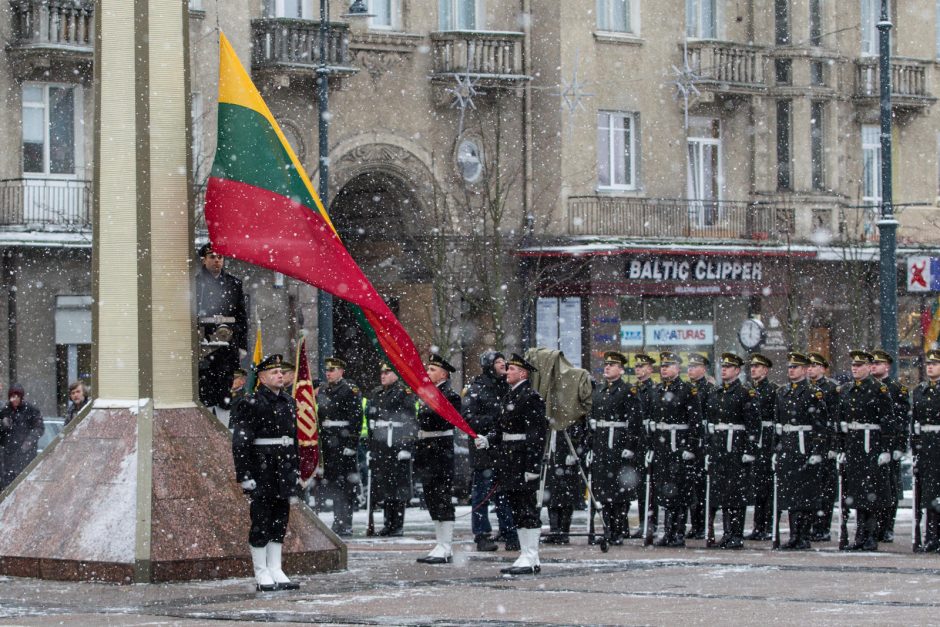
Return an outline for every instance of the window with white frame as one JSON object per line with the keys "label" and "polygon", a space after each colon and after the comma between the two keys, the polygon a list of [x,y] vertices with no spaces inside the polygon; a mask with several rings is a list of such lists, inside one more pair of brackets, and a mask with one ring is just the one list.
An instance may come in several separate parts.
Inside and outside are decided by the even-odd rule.
{"label": "window with white frame", "polygon": [[630,33],[635,34],[639,32],[637,0],[597,0],[597,28],[602,31]]}
{"label": "window with white frame", "polygon": [[881,0],[861,0],[860,17],[861,54],[867,56],[875,56],[879,54],[879,32],[877,28],[881,13]]}
{"label": "window with white frame", "polygon": [[686,0],[686,35],[691,38],[702,39],[714,39],[718,37],[718,5],[717,0]]}
{"label": "window with white frame", "polygon": [[293,18],[314,19],[313,6],[313,0],[265,0],[264,4],[265,12],[264,10],[265,17],[280,18]]}
{"label": "window with white frame", "polygon": [[74,176],[81,166],[82,124],[81,86],[55,84],[25,83],[22,92],[22,161],[23,173],[28,176],[32,174]]}
{"label": "window with white frame", "polygon": [[369,18],[369,27],[373,29],[396,30],[401,29],[401,0],[368,0],[369,13],[374,17]]}
{"label": "window with white frame", "polygon": [[483,30],[482,0],[439,0],[439,26],[442,31],[465,30]]}
{"label": "window with white frame", "polygon": [[199,11],[203,10],[203,0],[189,0],[189,9],[192,10]]}
{"label": "window with white frame", "polygon": [[709,226],[717,224],[721,218],[720,201],[723,182],[721,148],[720,120],[711,118],[690,118],[687,140],[688,157],[687,190],[689,201],[690,220],[694,226]]}
{"label": "window with white frame", "polygon": [[863,125],[862,130],[862,203],[866,205],[878,206],[881,202],[881,154],[880,127],[876,125]]}
{"label": "window with white frame", "polygon": [[625,112],[603,112],[598,112],[597,136],[598,186],[603,189],[616,189],[631,190],[637,188],[636,178],[638,157],[637,146],[637,114]]}

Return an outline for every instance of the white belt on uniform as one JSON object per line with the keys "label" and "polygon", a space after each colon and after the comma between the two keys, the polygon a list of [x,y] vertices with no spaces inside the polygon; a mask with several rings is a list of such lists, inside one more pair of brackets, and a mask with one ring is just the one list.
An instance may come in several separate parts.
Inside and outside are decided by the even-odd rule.
{"label": "white belt on uniform", "polygon": [[660,431],[670,431],[670,441],[671,449],[674,453],[677,449],[677,431],[689,430],[689,424],[676,424],[660,422],[653,423],[653,428]]}
{"label": "white belt on uniform", "polygon": [[870,452],[870,431],[881,431],[881,426],[877,424],[852,422],[845,425],[848,430],[864,430],[864,449],[866,453]]}
{"label": "white belt on uniform", "polygon": [[777,424],[776,427],[778,433],[798,433],[799,443],[799,449],[801,454],[805,454],[805,445],[804,434],[813,430],[812,425],[801,425]]}
{"label": "white belt on uniform", "polygon": [[374,428],[385,428],[387,431],[387,446],[391,449],[393,442],[393,429],[403,427],[405,423],[398,421],[379,420],[374,422]]}
{"label": "white belt on uniform", "polygon": [[608,448],[613,448],[614,429],[619,428],[625,428],[628,426],[628,422],[624,421],[611,421],[601,420],[596,423],[597,427],[609,429],[608,442]]}
{"label": "white belt on uniform", "polygon": [[932,424],[927,424],[915,423],[915,432],[940,432],[940,425]]}
{"label": "white belt on uniform", "polygon": [[428,431],[418,430],[418,439],[424,439],[442,437],[452,436],[455,430],[451,429],[450,430],[438,431]]}
{"label": "white belt on uniform", "polygon": [[325,420],[319,425],[322,427],[345,427],[349,426],[349,421],[333,420]]}
{"label": "white belt on uniform", "polygon": [[271,438],[257,438],[251,442],[256,446],[289,446],[294,444],[294,440],[292,436],[281,436],[283,437]]}
{"label": "white belt on uniform", "polygon": [[526,433],[505,433],[501,436],[503,441],[526,441]]}
{"label": "white belt on uniform", "polygon": [[761,421],[760,426],[761,424],[761,429],[758,444],[758,448],[762,448],[763,437],[764,433],[764,428],[773,428],[775,423],[772,421]]}
{"label": "white belt on uniform", "polygon": [[727,431],[726,449],[728,453],[732,451],[733,437],[735,431],[745,431],[745,425],[740,424],[722,423],[718,423],[713,425],[714,431]]}

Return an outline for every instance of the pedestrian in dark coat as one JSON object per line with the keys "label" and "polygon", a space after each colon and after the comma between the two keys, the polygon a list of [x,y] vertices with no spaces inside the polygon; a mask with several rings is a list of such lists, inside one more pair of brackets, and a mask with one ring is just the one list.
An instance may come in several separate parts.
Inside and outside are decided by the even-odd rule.
{"label": "pedestrian in dark coat", "polygon": [[549,427],[545,411],[545,402],[529,382],[529,374],[537,369],[518,354],[513,354],[507,362],[507,380],[510,390],[504,399],[503,410],[492,431],[477,438],[473,443],[479,448],[495,447],[497,480],[509,501],[520,544],[520,556],[511,567],[500,570],[504,574],[513,575],[536,574],[541,571],[538,553],[541,523],[537,495],[542,464],[542,456]]}
{"label": "pedestrian in dark coat", "polygon": [[913,391],[913,420],[911,442],[915,465],[914,469],[919,495],[920,507],[926,510],[926,529],[923,548],[925,552],[940,552],[940,350],[934,349],[927,352],[925,358],[927,380],[919,384]]}
{"label": "pedestrian in dark coat", "polygon": [[320,495],[333,501],[334,519],[332,529],[338,535],[345,537],[352,535],[353,509],[356,500],[356,489],[361,483],[357,455],[362,418],[361,390],[354,383],[344,378],[346,362],[338,357],[327,357],[325,363],[327,384],[318,387],[316,398],[319,421],[319,437],[322,465],[322,470],[317,471]]}
{"label": "pedestrian in dark coat", "polygon": [[6,488],[29,464],[36,457],[38,443],[44,432],[44,425],[40,410],[25,401],[25,391],[22,385],[15,384],[9,389],[7,405],[0,412],[0,448],[3,458],[3,474],[0,490]]}
{"label": "pedestrian in dark coat", "polygon": [[784,550],[806,550],[811,548],[812,527],[816,513],[821,506],[821,490],[824,480],[823,461],[826,457],[830,440],[825,406],[822,392],[810,384],[805,374],[810,361],[803,353],[791,352],[788,356],[788,385],[779,387],[776,411],[774,457],[778,486],[778,510],[789,509],[790,536]]}
{"label": "pedestrian in dark coat", "polygon": [[[693,486],[691,498],[688,509],[688,514],[690,525],[686,538],[697,539],[704,539],[706,535],[705,495],[706,483],[704,460],[693,468]],[[711,365],[710,361],[704,354],[692,353],[689,357],[687,372],[690,384],[696,388],[700,403],[704,403],[715,386],[708,378],[707,373]]]}
{"label": "pedestrian in dark coat", "polygon": [[366,414],[368,419],[371,478],[370,489],[373,503],[382,502],[384,509],[384,525],[377,535],[384,536],[403,536],[403,526],[406,506],[411,497],[411,463],[417,430],[415,418],[416,412],[415,394],[401,383],[396,372],[387,364],[382,363],[380,374],[381,385],[373,389],[368,398]]}
{"label": "pedestrian in dark coat", "polygon": [[[469,458],[472,474],[471,503],[471,527],[478,551],[494,551],[499,547],[491,536],[492,529],[489,517],[489,503],[494,504],[499,525],[499,535],[507,544],[507,550],[518,550],[518,542],[509,506],[504,494],[494,489],[495,484],[494,451],[470,447]],[[492,429],[502,410],[503,399],[508,391],[508,386],[505,381],[506,360],[503,354],[495,351],[485,351],[480,358],[482,371],[465,390],[462,399],[462,413],[467,422],[476,433],[486,433]]]}
{"label": "pedestrian in dark coat", "polygon": [[71,423],[88,403],[88,389],[83,381],[78,380],[73,382],[69,385],[69,401],[66,415],[63,426],[66,426]]}
{"label": "pedestrian in dark coat", "polygon": [[882,349],[873,349],[872,375],[877,381],[888,387],[891,396],[895,414],[895,434],[891,444],[892,458],[888,465],[892,488],[892,495],[887,507],[883,508],[879,516],[877,534],[879,541],[890,543],[894,541],[894,529],[899,500],[903,497],[901,459],[907,450],[910,436],[910,424],[911,402],[909,389],[890,376],[890,368],[894,360],[892,356]]}
{"label": "pedestrian in dark coat", "polygon": [[591,472],[592,492],[602,507],[606,528],[612,544],[622,544],[625,536],[629,536],[628,514],[631,500],[636,500],[641,480],[641,472],[638,468],[643,437],[643,412],[638,389],[624,382],[623,376],[627,358],[618,351],[605,352],[604,382],[596,387],[593,394],[589,438],[589,449],[591,453]]}
{"label": "pedestrian in dark coat", "polygon": [[723,353],[721,357],[721,385],[715,386],[705,401],[703,411],[706,429],[706,451],[709,457],[708,469],[710,481],[709,497],[712,521],[718,508],[723,510],[723,536],[718,546],[725,549],[743,549],[745,515],[747,506],[751,499],[751,467],[756,458],[756,444],[760,431],[759,417],[750,405],[757,394],[753,389],[746,389],[739,379],[744,360],[734,353]]}
{"label": "pedestrian in dark coat", "polygon": [[257,589],[261,591],[295,589],[300,586],[290,581],[282,570],[282,547],[288,524],[290,504],[299,500],[300,490],[300,475],[297,445],[297,425],[296,406],[294,400],[282,390],[283,376],[280,369],[282,355],[274,354],[265,358],[257,366],[260,386],[232,409],[230,424],[233,431],[232,450],[237,480],[250,500],[251,526],[248,539],[254,568]]}
{"label": "pedestrian in dark coat", "polygon": [[756,416],[754,421],[759,422],[760,428],[756,444],[755,460],[751,467],[754,511],[752,532],[745,538],[749,540],[764,541],[771,539],[770,529],[772,516],[773,486],[773,471],[771,462],[773,453],[774,427],[776,417],[777,385],[769,381],[768,376],[774,364],[770,359],[760,353],[753,353],[749,358],[750,388],[755,390],[751,405]]}
{"label": "pedestrian in dark coat", "polygon": [[[422,483],[426,505],[435,527],[436,544],[428,555],[417,560],[421,563],[432,564],[452,563],[452,548],[455,511],[452,500],[454,491],[454,427],[421,400],[417,414],[418,436],[415,447],[415,469]],[[451,405],[459,411],[461,404],[460,396],[452,390],[449,378],[457,370],[439,354],[431,354],[426,367],[427,375]]]}
{"label": "pedestrian in dark coat", "polygon": [[663,382],[656,388],[650,413],[652,428],[653,472],[659,503],[664,509],[664,533],[655,546],[685,546],[685,515],[691,501],[699,465],[703,463],[701,447],[702,425],[700,401],[697,388],[679,378],[680,356],[672,352],[662,352],[660,356],[660,374]]}
{"label": "pedestrian in dark coat", "polygon": [[827,454],[822,464],[821,504],[814,520],[811,540],[828,542],[831,538],[831,528],[834,504],[838,497],[838,470],[836,461],[838,446],[838,410],[839,404],[838,383],[825,375],[829,367],[829,361],[821,353],[810,352],[808,356],[810,363],[807,369],[809,382],[821,391],[826,409],[826,422],[830,437]]}
{"label": "pedestrian in dark coat", "polygon": [[841,433],[841,449],[845,462],[843,493],[848,507],[857,509],[856,541],[846,550],[878,550],[877,523],[881,510],[890,505],[893,495],[889,464],[899,427],[889,388],[869,375],[872,355],[864,350],[851,351],[853,381],[840,386],[839,426]]}

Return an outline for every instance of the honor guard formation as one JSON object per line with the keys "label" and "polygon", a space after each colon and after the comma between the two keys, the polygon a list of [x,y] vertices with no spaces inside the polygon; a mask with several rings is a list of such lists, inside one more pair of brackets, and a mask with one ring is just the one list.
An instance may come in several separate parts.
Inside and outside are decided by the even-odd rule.
{"label": "honor guard formation", "polygon": [[[605,352],[602,379],[589,382],[590,409],[573,422],[559,426],[546,415],[546,403],[531,380],[540,370],[521,355],[487,351],[480,358],[481,371],[460,394],[450,386],[455,367],[439,354],[430,354],[425,362],[428,377],[477,434],[469,450],[471,522],[476,551],[512,551],[518,558],[500,572],[508,576],[539,574],[539,544],[568,544],[582,537],[604,549],[633,540],[652,547],[683,547],[694,538],[715,549],[769,548],[803,552],[818,543],[836,543],[841,551],[877,551],[880,542],[893,542],[904,460],[913,461],[913,551],[940,551],[940,349],[925,354],[926,380],[911,391],[888,376],[893,357],[883,350],[851,350],[851,380],[840,383],[828,376],[830,364],[822,353],[788,353],[785,385],[776,385],[768,379],[775,365],[766,355],[721,353],[717,382],[708,380],[711,364],[705,355],[668,352],[633,355],[633,377],[627,378],[630,359],[618,351]],[[344,377],[346,362],[335,356],[325,360],[327,381],[315,384],[321,456],[309,486],[299,479],[295,404],[289,392],[291,365],[272,354],[256,366],[259,387],[232,400],[231,423],[237,478],[251,502],[250,544],[258,590],[295,589],[281,569],[281,552],[291,501],[311,489],[317,498],[333,501],[333,531],[343,538],[353,534],[353,510],[364,499],[369,515],[368,535],[402,537],[407,507],[418,484],[435,529],[435,546],[417,562],[442,566],[452,562],[455,513],[455,428],[402,383],[390,364],[381,364],[379,384],[366,394]],[[589,533],[571,532],[573,511],[589,508]],[[384,512],[382,528],[373,530],[373,511]],[[495,535],[488,516],[492,504],[499,526]],[[547,508],[548,530],[542,531],[541,507]],[[785,514],[789,534],[780,538],[781,520]],[[849,538],[847,523],[854,511],[855,531]],[[722,535],[715,538],[715,521],[720,517]],[[629,512],[634,511],[637,527],[631,530]]]}

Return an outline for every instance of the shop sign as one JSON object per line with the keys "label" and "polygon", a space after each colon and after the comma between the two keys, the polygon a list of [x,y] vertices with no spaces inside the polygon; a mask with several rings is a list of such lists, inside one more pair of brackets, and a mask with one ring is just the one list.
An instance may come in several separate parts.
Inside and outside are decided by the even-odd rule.
{"label": "shop sign", "polygon": [[787,344],[783,329],[772,329],[767,331],[766,339],[761,349],[767,351],[783,351],[787,349]]}
{"label": "shop sign", "polygon": [[917,292],[940,291],[940,258],[921,256],[907,257],[907,291],[912,292]]}
{"label": "shop sign", "polygon": [[627,268],[628,278],[632,280],[643,280],[689,282],[720,281],[760,281],[762,277],[762,261],[704,258],[688,259],[648,258],[650,259],[634,259],[629,262]]}
{"label": "shop sign", "polygon": [[714,336],[713,325],[709,324],[649,324],[645,326],[646,344],[652,346],[710,345],[714,343]]}
{"label": "shop sign", "polygon": [[643,325],[635,324],[622,324],[620,330],[620,344],[622,347],[637,346],[643,346],[644,342],[644,330]]}

